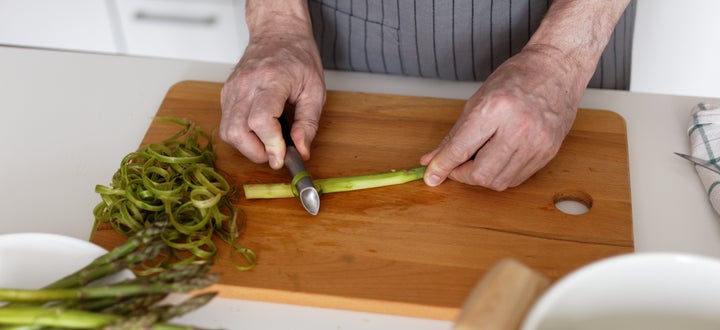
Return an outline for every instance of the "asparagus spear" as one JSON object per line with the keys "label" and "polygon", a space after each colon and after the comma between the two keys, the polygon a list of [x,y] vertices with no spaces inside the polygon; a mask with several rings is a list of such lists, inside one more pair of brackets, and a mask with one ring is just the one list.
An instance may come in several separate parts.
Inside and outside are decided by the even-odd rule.
{"label": "asparagus spear", "polygon": [[[422,166],[409,169],[383,173],[344,177],[313,180],[317,190],[321,193],[331,193],[357,190],[380,187],[405,183],[422,179],[426,166]],[[247,199],[288,198],[296,197],[297,194],[289,183],[272,183],[270,184],[246,184],[242,186]]]}
{"label": "asparagus spear", "polygon": [[54,282],[46,286],[45,289],[59,289],[78,286],[83,286],[98,279],[115,273],[124,269],[132,269],[144,261],[149,260],[154,258],[167,248],[165,244],[160,239],[160,235],[164,229],[167,222],[167,216],[165,216],[151,226],[142,230],[131,236],[121,245],[96,259],[85,267]]}
{"label": "asparagus spear", "polygon": [[0,324],[15,325],[33,324],[42,326],[66,328],[79,329],[145,329],[139,326],[148,326],[149,329],[162,330],[174,330],[197,329],[193,327],[175,325],[159,322],[149,322],[153,319],[153,315],[146,315],[131,317],[123,317],[115,315],[98,313],[79,310],[74,310],[55,307],[50,308],[42,307],[7,307],[5,308],[0,308]]}
{"label": "asparagus spear", "polygon": [[217,282],[219,275],[215,274],[209,274],[171,283],[126,284],[121,284],[102,286],[87,286],[78,288],[60,289],[43,289],[39,290],[25,289],[0,289],[0,301],[21,302],[44,302],[58,300],[89,299],[114,297],[115,298],[123,298],[148,294],[171,292],[186,292],[203,288]]}

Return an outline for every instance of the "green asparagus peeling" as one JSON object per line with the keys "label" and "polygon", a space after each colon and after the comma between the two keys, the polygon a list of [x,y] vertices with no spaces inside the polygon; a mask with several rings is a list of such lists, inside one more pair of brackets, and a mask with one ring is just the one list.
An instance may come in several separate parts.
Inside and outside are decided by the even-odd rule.
{"label": "green asparagus peeling", "polygon": [[235,263],[236,268],[243,270],[253,268],[257,259],[252,250],[240,246],[237,240],[244,229],[244,220],[239,209],[233,206],[231,200],[234,190],[224,177],[215,170],[214,163],[216,155],[213,149],[212,136],[203,131],[191,121],[177,118],[159,117],[155,119],[177,124],[182,127],[179,132],[161,143],[151,144],[127,155],[122,161],[109,186],[97,185],[95,190],[103,199],[94,209],[95,222],[93,234],[100,223],[109,223],[117,232],[128,236],[150,225],[163,216],[168,219],[169,224],[162,234],[162,238],[171,249],[171,257],[152,267],[147,267],[146,272],[155,272],[171,266],[175,262],[186,263],[198,259],[206,259],[214,257],[217,251],[213,238],[217,236],[232,247],[232,254],[239,254],[244,257],[244,262]]}

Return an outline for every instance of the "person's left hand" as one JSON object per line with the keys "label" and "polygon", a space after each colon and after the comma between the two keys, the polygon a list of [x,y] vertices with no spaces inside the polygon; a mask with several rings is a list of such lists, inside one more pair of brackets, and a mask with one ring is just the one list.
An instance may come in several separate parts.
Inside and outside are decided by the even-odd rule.
{"label": "person's left hand", "polygon": [[425,182],[430,186],[440,185],[446,178],[473,185],[477,185],[500,191],[519,185],[547,164],[556,154],[573,123],[578,105],[586,84],[573,69],[573,64],[550,49],[536,48],[526,48],[500,66],[467,102],[459,119],[437,148],[421,157],[421,164],[428,165],[424,177]]}

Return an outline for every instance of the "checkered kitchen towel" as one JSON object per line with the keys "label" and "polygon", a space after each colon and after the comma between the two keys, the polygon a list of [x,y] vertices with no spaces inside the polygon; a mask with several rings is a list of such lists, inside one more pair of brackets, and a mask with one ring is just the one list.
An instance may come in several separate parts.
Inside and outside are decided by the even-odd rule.
{"label": "checkered kitchen towel", "polygon": [[[718,169],[720,169],[720,105],[716,105],[704,103],[700,103],[693,108],[691,112],[691,118],[688,133],[690,140],[691,154],[696,157],[706,160],[715,160],[719,162]],[[702,183],[706,189],[707,195],[714,209],[720,214],[720,174],[714,172],[700,166],[695,166]]]}

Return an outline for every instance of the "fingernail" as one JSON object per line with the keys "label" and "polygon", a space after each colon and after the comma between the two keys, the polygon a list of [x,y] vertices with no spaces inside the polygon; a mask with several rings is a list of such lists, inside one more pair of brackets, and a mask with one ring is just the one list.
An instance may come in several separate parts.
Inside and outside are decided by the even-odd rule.
{"label": "fingernail", "polygon": [[432,187],[439,185],[442,181],[442,179],[440,176],[433,174],[429,176],[428,176],[425,181],[427,185],[431,186]]}
{"label": "fingernail", "polygon": [[278,169],[282,167],[282,165],[278,157],[274,155],[269,155],[269,159],[268,159],[270,167],[274,169]]}

